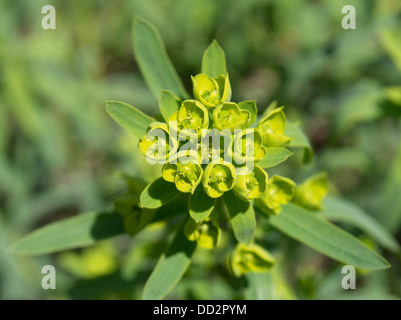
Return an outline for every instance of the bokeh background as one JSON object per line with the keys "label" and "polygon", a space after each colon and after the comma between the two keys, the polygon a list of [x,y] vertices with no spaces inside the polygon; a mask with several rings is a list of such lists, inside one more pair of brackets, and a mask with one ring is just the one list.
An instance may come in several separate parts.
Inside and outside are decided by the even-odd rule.
{"label": "bokeh background", "polygon": [[[400,239],[401,205],[401,2],[397,0],[218,0],[114,0],[110,1],[0,0],[0,299],[101,299],[139,298],[144,283],[156,262],[165,235],[159,225],[131,240],[125,236],[100,243],[96,247],[41,257],[15,257],[4,252],[10,244],[28,232],[48,223],[83,212],[110,207],[110,201],[124,189],[123,172],[149,180],[158,175],[158,169],[148,166],[138,154],[135,138],[115,124],[105,112],[105,100],[122,100],[150,114],[157,112],[157,102],[146,87],[132,53],[131,27],[133,16],[137,14],[152,22],[160,32],[170,56],[187,89],[191,91],[190,75],[199,74],[202,54],[214,37],[225,50],[233,91],[233,101],[256,99],[261,113],[273,99],[285,106],[289,120],[300,121],[311,141],[316,155],[312,163],[304,167],[295,158],[278,169],[298,182],[312,172],[327,171],[332,185],[331,190],[354,202],[371,214]],[[273,243],[283,258],[278,276],[282,285],[272,298],[329,299],[399,299],[401,295],[401,265],[398,258],[387,252],[382,252],[393,265],[390,270],[370,273],[358,271],[358,289],[350,293],[341,289],[341,266],[286,237],[267,230],[260,238]],[[205,276],[202,264],[213,265],[213,255],[197,254],[187,277],[171,294],[169,298],[217,299],[248,298],[240,283],[211,275],[225,272],[221,268]],[[57,269],[57,290],[48,293],[41,288],[41,266],[52,263]],[[342,7],[349,4],[356,6],[357,30],[345,30],[341,28]],[[48,4],[55,6],[57,13],[57,30],[43,30],[41,8]],[[375,243],[358,230],[344,226],[373,247]]]}

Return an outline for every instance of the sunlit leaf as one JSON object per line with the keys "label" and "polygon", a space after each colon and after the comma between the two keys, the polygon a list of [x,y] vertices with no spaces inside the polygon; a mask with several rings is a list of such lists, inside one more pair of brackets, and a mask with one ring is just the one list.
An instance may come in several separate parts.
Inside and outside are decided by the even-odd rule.
{"label": "sunlit leaf", "polygon": [[190,241],[184,236],[182,227],[178,229],[178,230],[173,241],[167,249],[161,256],[156,266],[152,272],[146,283],[143,294],[144,299],[149,300],[156,300],[161,299],[173,289],[181,279],[188,267],[190,263],[192,255],[196,247],[196,242]]}
{"label": "sunlit leaf", "polygon": [[327,221],[318,215],[304,209],[293,204],[284,205],[282,212],[278,215],[269,217],[269,223],[279,230],[291,237],[332,258],[341,262],[363,269],[385,269],[391,266],[385,259],[369,248],[355,237]]}
{"label": "sunlit leaf", "polygon": [[310,161],[313,157],[313,151],[309,140],[305,134],[299,126],[295,123],[287,122],[284,134],[292,139],[287,147],[292,148],[300,148],[304,149],[304,153],[303,160],[306,163]]}
{"label": "sunlit leaf", "polygon": [[140,196],[140,203],[142,207],[147,208],[152,208],[150,209],[158,208],[171,201],[175,199],[179,194],[180,196],[180,191],[176,188],[174,184],[166,181],[162,178],[158,178],[146,187]]}
{"label": "sunlit leaf", "polygon": [[169,90],[181,98],[184,98],[188,96],[183,85],[176,72],[166,52],[164,45],[158,32],[152,24],[145,20],[137,16],[134,18],[133,31],[133,41],[134,53],[144,78],[154,96],[158,100],[163,90]]}
{"label": "sunlit leaf", "polygon": [[233,231],[235,236],[238,241],[246,244],[250,244],[253,240],[255,234],[256,228],[256,222],[255,215],[252,204],[249,202],[244,201],[235,196],[234,192],[232,190],[224,193],[223,198],[228,210]]}
{"label": "sunlit leaf", "polygon": [[278,165],[288,159],[293,153],[288,150],[288,149],[280,147],[269,147],[271,148],[266,148],[266,155],[261,161],[257,162],[257,165],[265,169],[273,167]]}
{"label": "sunlit leaf", "polygon": [[14,254],[31,255],[36,255],[47,254],[77,248],[89,246],[100,240],[112,237],[124,233],[123,219],[118,213],[103,211],[105,212],[95,212],[78,215],[74,217],[56,222],[36,230],[25,236],[9,248],[9,252]]}
{"label": "sunlit leaf", "polygon": [[225,54],[222,48],[218,44],[216,40],[213,40],[209,47],[205,50],[202,61],[202,73],[210,77],[214,78],[220,75],[224,75],[227,73],[226,64]]}
{"label": "sunlit leaf", "polygon": [[354,204],[343,199],[329,196],[323,201],[324,204],[323,211],[318,214],[332,221],[344,223],[352,225],[360,229],[365,232],[374,239],[382,246],[396,253],[400,253],[400,246],[388,230],[384,227],[372,216],[363,211],[363,210]]}
{"label": "sunlit leaf", "polygon": [[134,107],[122,102],[114,101],[110,101],[106,103],[106,109],[108,113],[119,125],[135,134],[137,138],[141,138],[145,135],[147,127],[155,120],[145,114]]}

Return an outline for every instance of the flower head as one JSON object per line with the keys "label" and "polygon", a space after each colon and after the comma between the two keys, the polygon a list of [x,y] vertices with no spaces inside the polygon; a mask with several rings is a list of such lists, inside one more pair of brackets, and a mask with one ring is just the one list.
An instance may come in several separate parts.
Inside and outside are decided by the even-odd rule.
{"label": "flower head", "polygon": [[215,78],[211,78],[204,74],[199,74],[192,78],[193,86],[193,91],[194,97],[204,105],[209,108],[213,108],[225,102],[230,101],[231,97],[231,88],[228,75],[227,73],[225,76],[221,75]]}
{"label": "flower head", "polygon": [[[268,182],[268,176],[266,172],[261,168],[255,164],[253,171],[249,172],[249,171],[246,167],[240,168],[237,172],[237,181],[235,187],[233,189],[237,196],[246,201],[258,198],[266,191]],[[245,172],[238,173],[242,168]]]}
{"label": "flower head", "polygon": [[246,273],[253,272],[265,272],[271,269],[275,262],[274,258],[264,249],[258,245],[254,244],[248,245],[242,243],[238,243],[229,258],[229,267],[235,276],[239,277]]}
{"label": "flower head", "polygon": [[203,170],[201,166],[198,162],[198,157],[193,158],[185,156],[185,161],[183,156],[178,156],[178,161],[173,161],[177,163],[169,163],[165,165],[162,170],[162,175],[164,180],[175,183],[178,190],[184,193],[189,193],[193,194],[196,188],[200,184],[203,174]]}
{"label": "flower head", "polygon": [[213,112],[213,127],[220,130],[227,129],[231,129],[229,130],[240,128],[245,128],[249,122],[251,118],[251,113],[246,110],[241,110],[237,104],[232,102],[225,102],[215,108]]}
{"label": "flower head", "polygon": [[323,206],[322,203],[323,198],[326,196],[328,189],[328,184],[327,177],[326,173],[320,173],[305,180],[301,185],[297,186],[295,196],[293,200],[295,204],[296,203],[301,206],[311,210],[321,210]]}
{"label": "flower head", "polygon": [[263,138],[263,144],[267,147],[281,147],[287,145],[291,140],[291,138],[287,137],[284,133],[286,122],[285,115],[283,111],[283,107],[280,107],[273,110],[269,113],[262,119],[260,121],[257,127],[262,134]]}
{"label": "flower head", "polygon": [[200,136],[200,130],[208,128],[209,124],[209,115],[208,111],[199,101],[193,100],[186,100],[182,102],[181,106],[177,112],[175,112],[170,116],[169,121],[170,126],[174,124],[174,129],[178,132],[186,129],[195,131]]}
{"label": "flower head", "polygon": [[198,223],[193,219],[189,219],[185,225],[184,229],[184,233],[188,240],[192,241],[196,241],[198,245],[206,249],[211,249],[215,247],[220,243],[221,233],[220,229],[216,222],[210,219],[211,218],[207,218]]}
{"label": "flower head", "polygon": [[234,186],[237,178],[235,168],[232,164],[222,161],[219,163],[209,163],[206,168],[203,177],[202,182],[205,190],[209,197],[213,198],[217,198],[223,195],[224,192],[231,190]]}
{"label": "flower head", "polygon": [[268,186],[266,191],[261,197],[256,200],[257,205],[266,213],[276,215],[280,213],[282,205],[284,205],[290,202],[294,196],[296,184],[290,179],[279,176],[274,176],[268,180]]}
{"label": "flower head", "polygon": [[145,136],[140,140],[139,144],[139,148],[142,154],[149,160],[164,163],[166,163],[168,156],[175,153],[177,149],[177,144],[175,139],[170,139],[168,126],[166,123],[158,122],[152,122],[147,129]]}

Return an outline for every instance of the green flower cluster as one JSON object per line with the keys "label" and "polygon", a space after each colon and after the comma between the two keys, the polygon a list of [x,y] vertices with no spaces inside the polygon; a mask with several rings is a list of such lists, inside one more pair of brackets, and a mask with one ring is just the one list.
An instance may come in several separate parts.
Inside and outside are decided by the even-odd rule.
{"label": "green flower cluster", "polygon": [[[189,210],[193,219],[189,219],[185,225],[184,234],[191,241],[196,241],[199,246],[210,249],[219,245],[221,235],[215,201],[231,191],[240,202],[248,203],[254,201],[264,213],[276,215],[280,212],[282,206],[295,199],[301,206],[305,201],[307,207],[318,209],[321,198],[318,194],[312,203],[308,202],[311,195],[302,195],[311,188],[310,184],[297,192],[296,185],[292,180],[279,176],[269,177],[263,164],[270,155],[269,150],[282,149],[290,143],[291,138],[285,135],[286,119],[283,108],[272,104],[258,121],[255,101],[245,101],[238,103],[230,101],[232,92],[228,74],[212,78],[203,73],[192,78],[194,99],[177,101],[177,110],[164,117],[167,122],[153,121],[146,130],[146,135],[139,141],[139,149],[148,160],[164,163],[162,170],[162,179],[173,184],[180,192],[190,194],[198,206],[202,207],[202,202],[212,203],[209,210],[193,215],[190,206]],[[254,264],[263,266],[262,259],[269,268],[273,260],[253,244],[244,244],[235,250],[230,260],[234,274],[240,275],[240,265],[247,270],[259,269]],[[218,145],[214,139],[216,131]]]}
{"label": "green flower cluster", "polygon": [[[283,108],[274,109],[263,118],[256,127],[250,128],[256,118],[257,112],[255,101],[248,101],[237,103],[231,102],[231,88],[228,74],[212,78],[204,74],[200,74],[192,78],[194,99],[182,101],[177,111],[171,114],[168,119],[168,124],[163,122],[155,122],[151,123],[144,137],[139,143],[140,151],[149,159],[155,161],[166,161],[162,171],[162,176],[166,181],[174,183],[180,192],[193,194],[197,188],[203,188],[207,195],[212,198],[219,198],[226,192],[233,190],[240,199],[247,201],[261,197],[266,192],[268,183],[268,175],[257,163],[266,157],[266,149],[270,147],[281,147],[287,145],[291,139],[284,135],[285,119]],[[210,132],[218,132],[218,147],[208,141],[201,143],[210,137],[202,133],[203,128]],[[251,170],[248,163],[252,163]]]}
{"label": "green flower cluster", "polygon": [[[256,212],[269,216],[280,214],[284,206],[292,202],[309,210],[320,210],[327,190],[327,177],[323,174],[313,176],[298,186],[291,179],[277,175],[269,176],[267,170],[283,162],[292,154],[286,147],[304,148],[304,161],[309,161],[312,156],[311,146],[307,138],[296,124],[287,124],[284,109],[274,102],[259,117],[255,101],[233,102],[230,80],[226,70],[225,54],[215,41],[205,52],[202,62],[202,73],[192,77],[193,98],[189,98],[182,86],[161,81],[157,87],[167,87],[172,90],[163,90],[159,99],[160,114],[153,118],[124,103],[113,101],[108,104],[108,111],[117,122],[133,132],[139,138],[139,150],[150,164],[162,164],[161,176],[140,191],[139,198],[137,190],[130,190],[114,202],[115,209],[123,216],[126,232],[133,236],[153,221],[159,221],[177,213],[188,213],[176,234],[180,242],[187,240],[188,248],[195,244],[206,249],[212,249],[223,243],[225,247],[229,242],[222,228],[230,223],[236,242],[227,258],[227,266],[233,275],[239,277],[249,272],[267,272],[276,262],[268,251],[255,243],[257,227]],[[136,182],[129,185],[136,188]]]}

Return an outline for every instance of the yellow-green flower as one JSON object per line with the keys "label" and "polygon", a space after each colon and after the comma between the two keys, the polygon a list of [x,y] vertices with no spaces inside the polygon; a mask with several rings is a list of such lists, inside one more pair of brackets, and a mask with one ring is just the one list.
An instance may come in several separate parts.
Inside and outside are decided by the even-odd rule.
{"label": "yellow-green flower", "polygon": [[198,245],[206,249],[211,249],[216,247],[220,243],[221,233],[220,229],[216,222],[210,219],[211,218],[206,218],[206,219],[198,223],[194,219],[189,219],[185,225],[184,229],[184,233],[188,240],[192,241],[196,241]]}
{"label": "yellow-green flower", "polygon": [[247,161],[253,161],[257,162],[264,158],[266,154],[266,150],[263,145],[263,141],[262,136],[259,130],[252,128],[244,130],[239,134],[234,137],[233,145],[234,159],[237,163],[241,164]]}
{"label": "yellow-green flower", "polygon": [[279,176],[274,176],[268,180],[268,186],[266,192],[259,198],[255,200],[255,202],[259,208],[263,210],[264,213],[276,215],[280,213],[282,205],[288,204],[292,199],[294,197],[296,185],[292,180]]}
{"label": "yellow-green flower", "polygon": [[307,179],[299,186],[297,186],[295,196],[293,202],[305,208],[312,210],[320,210],[323,208],[322,201],[326,195],[328,190],[328,182],[326,173],[321,173]]}
{"label": "yellow-green flower", "polygon": [[224,192],[231,190],[234,186],[237,178],[235,168],[232,164],[223,161],[220,163],[209,163],[206,168],[203,177],[202,182],[206,193],[212,198],[217,198],[223,195]]}
{"label": "yellow-green flower", "polygon": [[269,113],[262,119],[260,121],[257,127],[262,134],[263,138],[263,144],[267,147],[281,147],[287,145],[291,140],[291,138],[287,137],[284,133],[286,123],[286,119],[285,115],[283,111],[283,107],[275,109]]}
{"label": "yellow-green flower", "polygon": [[251,113],[246,110],[241,110],[237,104],[232,102],[226,102],[214,108],[213,115],[213,127],[220,130],[227,129],[231,130],[239,128],[245,128],[249,122],[251,118]]}
{"label": "yellow-green flower", "polygon": [[183,165],[179,160],[177,164],[172,164],[170,163],[163,166],[162,173],[163,179],[169,182],[174,182],[178,190],[184,193],[193,193],[201,181],[202,178],[203,170],[198,163],[193,163],[189,162]]}
{"label": "yellow-green flower", "polygon": [[147,159],[154,161],[159,161],[165,163],[169,155],[175,153],[177,149],[177,143],[175,139],[170,139],[168,126],[166,123],[158,122],[152,122],[147,129],[146,134],[139,142],[139,148],[142,154],[147,157]]}
{"label": "yellow-green flower", "polygon": [[254,244],[248,245],[242,243],[238,243],[231,255],[229,261],[229,266],[234,275],[238,277],[250,272],[258,272],[260,273],[265,272],[271,269],[275,262],[274,258],[264,249],[258,245]]}
{"label": "yellow-green flower", "polygon": [[261,168],[259,166],[255,165],[252,172],[245,172],[250,170],[245,167],[238,170],[246,170],[242,174],[237,171],[237,181],[235,187],[233,189],[237,196],[246,201],[250,201],[250,200],[258,198],[266,192],[268,181],[268,176],[266,172]]}
{"label": "yellow-green flower", "polygon": [[230,101],[231,97],[231,88],[229,80],[228,74],[219,76],[215,78],[211,78],[204,74],[199,74],[192,78],[193,86],[193,91],[194,97],[204,105],[209,108],[213,108],[225,102]]}
{"label": "yellow-green flower", "polygon": [[172,114],[169,119],[169,125],[178,132],[186,129],[195,131],[198,136],[200,135],[202,129],[207,129],[209,125],[209,114],[207,109],[199,101],[193,100],[186,100],[182,102],[181,106],[178,111]]}

